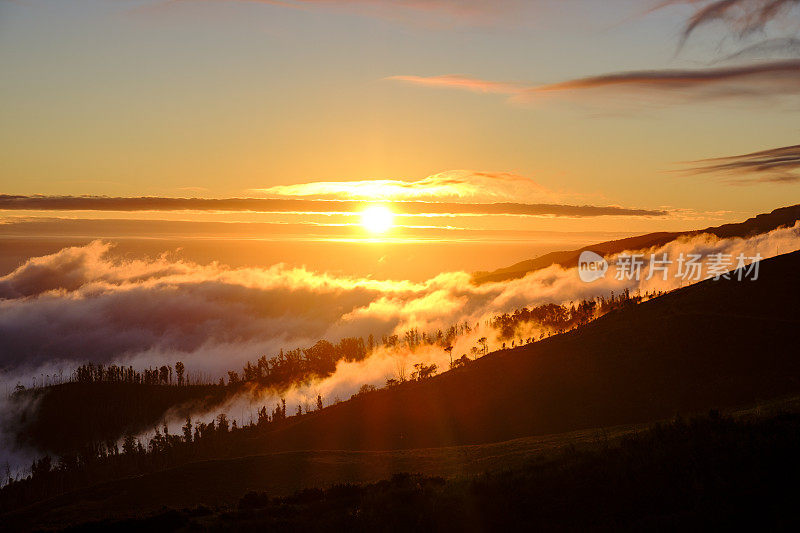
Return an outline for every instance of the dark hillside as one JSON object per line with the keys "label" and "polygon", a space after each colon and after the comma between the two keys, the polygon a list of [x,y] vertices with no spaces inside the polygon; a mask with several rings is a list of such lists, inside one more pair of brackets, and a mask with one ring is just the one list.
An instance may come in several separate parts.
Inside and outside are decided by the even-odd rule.
{"label": "dark hillside", "polygon": [[382,390],[330,408],[268,435],[263,444],[268,449],[393,449],[493,442],[524,436],[569,431],[575,429],[654,420],[688,412],[747,403],[800,391],[800,358],[797,350],[800,328],[796,305],[800,294],[800,251],[762,262],[759,281],[706,281],[622,311],[614,312],[578,330],[534,344],[491,354],[463,368],[425,381]]}
{"label": "dark hillside", "polygon": [[[711,412],[703,417],[675,420],[609,440],[598,440],[590,446],[568,446],[542,454],[533,450],[518,462],[504,461],[503,449],[492,450],[495,468],[472,468],[465,455],[461,468],[443,478],[430,473],[430,450],[416,450],[398,461],[382,481],[365,482],[375,454],[357,457],[364,464],[344,464],[349,459],[335,452],[308,454],[310,471],[298,483],[296,453],[267,465],[268,456],[228,461],[196,463],[180,468],[105,484],[43,502],[0,516],[6,527],[18,530],[73,526],[80,531],[138,530],[327,531],[606,531],[746,530],[795,531],[799,523],[796,480],[800,467],[796,451],[800,443],[800,416],[795,412],[733,418]],[[339,472],[330,477],[339,460]]]}
{"label": "dark hillside", "polygon": [[[136,489],[120,478],[159,480],[158,487],[174,485],[188,498],[179,505],[221,499],[248,486],[265,486],[258,479],[274,476],[318,484],[342,479],[362,480],[417,464],[429,473],[433,464],[482,460],[499,466],[517,454],[507,443],[492,453],[488,444],[523,437],[647,422],[717,408],[751,405],[800,393],[800,361],[797,348],[798,335],[797,298],[800,293],[800,251],[761,262],[759,281],[706,281],[635,306],[625,307],[572,332],[512,350],[497,352],[437,377],[369,392],[343,403],[271,425],[219,432],[196,443],[181,442],[159,454],[112,457],[104,462],[24,480],[4,489],[8,510],[55,495],[71,513],[85,507],[64,492],[92,485],[96,488],[71,493],[93,501],[113,497],[122,508],[148,492],[144,485]],[[483,444],[477,457],[461,445]],[[441,446],[453,446],[452,453],[429,450]],[[70,482],[63,485],[47,485],[47,480]],[[51,505],[57,500],[50,498],[41,505]]]}

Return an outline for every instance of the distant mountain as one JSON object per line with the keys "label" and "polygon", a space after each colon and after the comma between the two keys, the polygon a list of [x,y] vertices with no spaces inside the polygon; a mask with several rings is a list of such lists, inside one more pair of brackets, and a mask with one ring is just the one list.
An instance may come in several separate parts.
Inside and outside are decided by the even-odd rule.
{"label": "distant mountain", "polygon": [[640,250],[663,245],[679,237],[703,234],[712,234],[720,238],[747,237],[768,232],[781,227],[794,225],[800,218],[800,204],[777,209],[768,214],[760,214],[741,223],[735,223],[686,232],[659,232],[591,245],[576,250],[553,252],[534,259],[522,261],[513,265],[490,272],[478,272],[473,275],[473,281],[478,284],[505,281],[524,277],[527,273],[556,264],[566,268],[577,267],[580,253],[588,249],[606,256],[628,250]]}
{"label": "distant mountain", "polygon": [[741,405],[800,392],[800,372],[798,298],[800,294],[800,251],[760,262],[759,281],[709,280],[671,293],[642,304],[609,314],[582,328],[519,348],[492,353],[460,370],[449,372],[425,381],[383,389],[305,417],[264,437],[263,450],[376,450],[429,447],[493,442],[521,437],[618,424],[643,422],[711,408]]}

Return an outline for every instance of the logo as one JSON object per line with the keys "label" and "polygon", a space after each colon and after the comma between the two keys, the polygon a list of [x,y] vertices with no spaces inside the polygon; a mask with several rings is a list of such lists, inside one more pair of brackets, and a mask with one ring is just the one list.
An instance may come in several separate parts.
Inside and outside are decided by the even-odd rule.
{"label": "logo", "polygon": [[580,278],[583,282],[590,283],[603,278],[609,267],[608,263],[603,256],[591,251],[583,251],[579,257],[578,272]]}

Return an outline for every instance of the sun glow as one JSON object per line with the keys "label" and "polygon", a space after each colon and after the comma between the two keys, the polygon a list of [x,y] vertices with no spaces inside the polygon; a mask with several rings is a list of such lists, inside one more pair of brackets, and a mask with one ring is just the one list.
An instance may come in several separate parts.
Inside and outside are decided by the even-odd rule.
{"label": "sun glow", "polygon": [[393,227],[394,215],[387,207],[381,206],[371,206],[364,210],[361,215],[361,223],[364,228],[371,233],[377,234],[384,233]]}

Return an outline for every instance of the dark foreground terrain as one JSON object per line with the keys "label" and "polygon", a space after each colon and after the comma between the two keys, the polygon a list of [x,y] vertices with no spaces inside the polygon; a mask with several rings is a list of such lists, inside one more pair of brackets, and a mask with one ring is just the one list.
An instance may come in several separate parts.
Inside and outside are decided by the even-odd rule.
{"label": "dark foreground terrain", "polygon": [[[420,525],[482,528],[491,523],[541,520],[544,524],[648,527],[652,525],[688,524],[696,520],[723,521],[770,520],[774,529],[793,516],[783,502],[798,491],[780,476],[796,476],[797,414],[730,420],[713,417],[689,424],[679,423],[641,435],[633,433],[651,422],[689,414],[757,405],[800,394],[797,301],[800,290],[800,251],[761,262],[759,281],[710,280],[611,313],[579,329],[515,349],[493,353],[460,368],[423,381],[410,382],[364,394],[342,403],[274,424],[221,431],[198,441],[175,436],[152,450],[108,456],[60,466],[0,490],[0,524],[17,529],[64,526],[93,520],[136,519],[164,508],[181,510],[206,505],[212,511],[175,511],[155,520],[177,520],[176,524],[247,525],[251,519],[303,527],[312,519],[325,526],[350,519],[352,527],[370,528],[380,518],[387,528],[409,524],[376,511],[384,508]],[[239,511],[238,500],[250,490],[268,493],[269,499],[265,517],[261,511]],[[359,484],[344,491],[342,503],[316,489],[294,500],[288,494],[309,487],[328,487],[341,483]],[[372,484],[400,472],[420,473],[423,478]],[[608,435],[610,447],[589,445]],[[473,477],[485,471],[494,473],[480,482]]]}
{"label": "dark foreground terrain", "polygon": [[[138,530],[204,530],[421,531],[570,530],[798,530],[800,514],[796,504],[800,491],[796,482],[800,471],[800,414],[787,412],[757,417],[727,417],[713,411],[701,417],[658,424],[645,431],[597,442],[586,448],[568,446],[555,453],[531,456],[523,465],[476,475],[446,478],[415,474],[397,474],[376,483],[349,483],[302,490],[286,497],[253,490],[232,504],[215,506],[195,505],[180,508],[165,508],[151,514],[119,520],[112,519],[72,523],[68,529],[78,531]],[[4,517],[7,526],[25,528],[36,523],[36,518],[25,512]]]}

